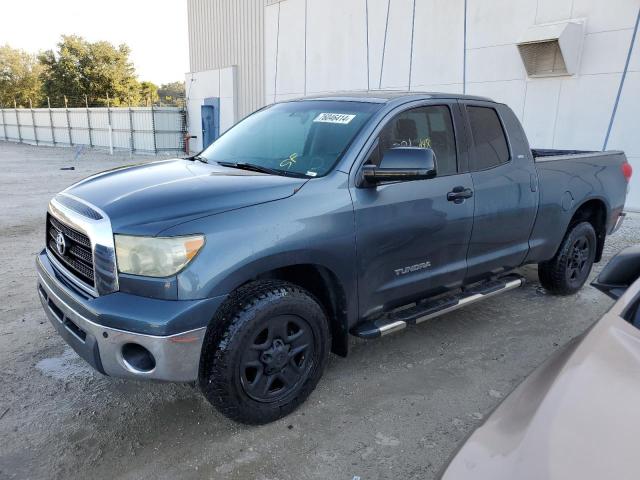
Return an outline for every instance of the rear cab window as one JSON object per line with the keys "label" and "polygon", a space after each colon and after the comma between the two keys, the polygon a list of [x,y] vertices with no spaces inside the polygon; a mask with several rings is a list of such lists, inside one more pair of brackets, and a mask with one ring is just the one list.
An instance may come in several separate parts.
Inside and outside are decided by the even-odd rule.
{"label": "rear cab window", "polygon": [[505,133],[500,119],[496,110],[490,107],[486,107],[467,105],[466,109],[473,139],[475,152],[470,161],[470,166],[472,171],[477,171],[489,169],[510,162],[510,153]]}

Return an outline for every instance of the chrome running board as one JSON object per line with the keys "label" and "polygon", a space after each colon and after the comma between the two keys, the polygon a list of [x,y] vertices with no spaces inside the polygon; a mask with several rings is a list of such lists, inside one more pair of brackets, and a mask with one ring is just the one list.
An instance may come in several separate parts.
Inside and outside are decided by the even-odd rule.
{"label": "chrome running board", "polygon": [[367,339],[380,337],[403,329],[408,325],[415,325],[474,303],[522,286],[525,278],[514,274],[497,279],[483,282],[454,295],[448,295],[432,300],[427,299],[417,302],[415,306],[387,314],[377,319],[363,322],[357,325],[351,330],[352,334],[358,337]]}

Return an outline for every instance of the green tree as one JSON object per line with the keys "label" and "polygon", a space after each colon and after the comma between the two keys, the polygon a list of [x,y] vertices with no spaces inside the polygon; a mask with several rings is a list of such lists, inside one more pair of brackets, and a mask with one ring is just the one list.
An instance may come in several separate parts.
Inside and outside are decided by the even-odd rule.
{"label": "green tree", "polygon": [[70,106],[84,106],[86,96],[89,105],[107,105],[108,98],[112,106],[140,104],[140,85],[136,77],[134,67],[129,58],[130,49],[125,43],[117,47],[106,41],[90,42],[78,36],[62,36],[56,51],[49,50],[39,54],[39,59],[44,69],[42,77],[44,93],[59,106],[66,95]]}
{"label": "green tree", "polygon": [[175,106],[179,106],[183,105],[185,96],[185,87],[184,82],[180,81],[170,82],[171,83],[162,84],[158,90],[158,94],[162,103]]}
{"label": "green tree", "polygon": [[42,83],[40,78],[43,68],[38,62],[36,55],[30,54],[22,50],[14,49],[7,45],[0,47],[0,104],[5,107],[9,107],[14,105],[14,98],[19,107],[28,107],[30,98],[34,107],[39,105],[43,102]]}
{"label": "green tree", "polygon": [[140,82],[140,95],[142,103],[146,106],[152,105],[158,102],[159,97],[158,94],[158,86],[151,82],[147,81]]}

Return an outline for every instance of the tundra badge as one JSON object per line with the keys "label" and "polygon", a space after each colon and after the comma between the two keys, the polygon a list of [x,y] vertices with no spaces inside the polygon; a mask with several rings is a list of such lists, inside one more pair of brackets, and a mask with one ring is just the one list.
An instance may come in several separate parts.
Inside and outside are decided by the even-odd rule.
{"label": "tundra badge", "polygon": [[396,276],[399,276],[407,274],[413,272],[431,267],[431,262],[429,261],[425,261],[427,262],[423,262],[409,266],[397,269],[394,270]]}

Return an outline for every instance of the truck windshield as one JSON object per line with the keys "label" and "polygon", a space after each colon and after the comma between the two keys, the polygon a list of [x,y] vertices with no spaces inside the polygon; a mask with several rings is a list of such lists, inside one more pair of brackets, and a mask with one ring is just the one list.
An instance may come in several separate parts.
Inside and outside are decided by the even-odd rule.
{"label": "truck windshield", "polygon": [[249,167],[262,167],[263,171],[271,171],[276,174],[315,177],[323,176],[330,171],[371,116],[380,108],[380,104],[348,101],[308,100],[276,104],[259,111],[242,121],[218,139],[199,155],[209,162],[214,161],[228,166]]}

